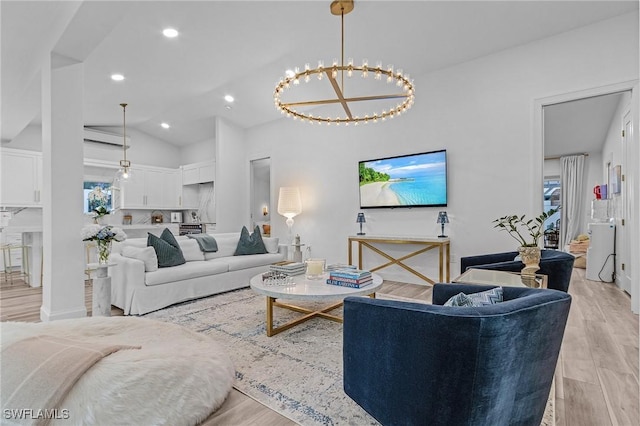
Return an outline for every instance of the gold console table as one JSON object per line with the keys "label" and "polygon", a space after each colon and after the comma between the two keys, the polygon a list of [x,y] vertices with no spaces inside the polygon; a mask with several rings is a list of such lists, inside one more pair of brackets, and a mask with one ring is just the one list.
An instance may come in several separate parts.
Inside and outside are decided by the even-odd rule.
{"label": "gold console table", "polygon": [[[367,269],[374,272],[386,267],[394,265],[398,265],[414,275],[431,284],[435,284],[436,281],[415,270],[403,262],[410,258],[437,248],[439,251],[439,282],[450,282],[450,241],[448,237],[443,238],[431,237],[410,237],[388,236],[349,236],[348,241],[348,263],[352,265],[352,246],[354,242],[358,245],[358,268],[363,270],[363,247],[367,248],[389,260],[389,261],[381,265]],[[374,245],[393,244],[416,245],[420,246],[420,248],[410,253],[397,258],[394,257]]]}

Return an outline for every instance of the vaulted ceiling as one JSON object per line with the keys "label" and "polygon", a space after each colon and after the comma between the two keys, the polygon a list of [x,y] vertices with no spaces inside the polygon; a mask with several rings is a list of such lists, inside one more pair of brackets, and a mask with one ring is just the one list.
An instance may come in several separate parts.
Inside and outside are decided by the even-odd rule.
{"label": "vaulted ceiling", "polygon": [[[281,118],[273,103],[273,88],[286,70],[309,63],[314,67],[319,58],[329,63],[340,55],[340,19],[329,12],[329,1],[19,1],[4,1],[0,2],[1,27],[2,142],[9,142],[29,123],[38,122],[40,114],[40,69],[43,56],[54,51],[53,66],[80,62],[84,63],[84,119],[87,126],[121,126],[121,102],[127,102],[127,124],[157,138],[179,146],[212,139],[215,133],[213,116],[221,116],[245,128]],[[639,9],[637,1],[467,1],[361,1],[356,2],[354,11],[345,17],[345,56],[354,58],[358,64],[365,57],[372,63],[393,64],[416,76]],[[167,27],[178,29],[180,35],[173,39],[164,38],[161,31]],[[122,73],[126,78],[119,83],[109,79],[112,73]],[[236,99],[231,105],[223,99],[228,93]],[[160,122],[170,123],[170,129],[161,129]],[[416,89],[418,103],[422,94],[418,85]]]}

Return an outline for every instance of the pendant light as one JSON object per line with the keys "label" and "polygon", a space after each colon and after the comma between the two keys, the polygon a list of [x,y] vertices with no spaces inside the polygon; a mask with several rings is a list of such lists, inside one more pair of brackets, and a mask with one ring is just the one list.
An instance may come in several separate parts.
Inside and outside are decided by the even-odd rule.
{"label": "pendant light", "polygon": [[123,110],[123,159],[119,161],[120,168],[116,174],[115,180],[118,181],[125,182],[131,180],[131,163],[127,159],[126,152],[127,154],[127,147],[126,124],[126,103],[121,103],[120,105]]}

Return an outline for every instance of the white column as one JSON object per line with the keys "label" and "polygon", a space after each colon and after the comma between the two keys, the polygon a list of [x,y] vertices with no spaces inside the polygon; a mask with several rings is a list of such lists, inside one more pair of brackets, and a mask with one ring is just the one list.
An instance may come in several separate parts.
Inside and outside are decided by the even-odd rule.
{"label": "white column", "polygon": [[83,171],[83,64],[75,64],[51,70],[51,57],[46,57],[42,70],[42,124],[43,178],[42,198],[43,208],[43,302],[40,312],[41,320],[46,321],[61,319],[83,317],[87,315],[84,292],[84,252],[80,234],[83,223],[82,197]]}

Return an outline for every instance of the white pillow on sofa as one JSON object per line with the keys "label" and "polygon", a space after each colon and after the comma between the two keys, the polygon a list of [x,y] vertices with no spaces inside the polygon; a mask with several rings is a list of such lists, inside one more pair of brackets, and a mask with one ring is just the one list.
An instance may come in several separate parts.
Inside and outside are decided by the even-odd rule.
{"label": "white pillow on sofa", "polygon": [[184,240],[178,240],[178,243],[183,254],[185,261],[204,261],[204,255],[197,241],[193,239],[186,239]]}
{"label": "white pillow on sofa", "polygon": [[145,272],[152,272],[158,270],[158,261],[156,253],[153,247],[135,247],[130,245],[128,246],[123,246],[121,251],[122,256],[139,260],[144,262],[145,266]]}
{"label": "white pillow on sofa", "polygon": [[238,232],[237,234],[213,235],[216,240],[218,247],[218,251],[214,252],[210,252],[204,253],[205,260],[208,260],[217,258],[233,256],[236,250],[240,236]]}
{"label": "white pillow on sofa", "polygon": [[278,252],[278,248],[279,238],[275,237],[264,237],[263,235],[262,239],[266,249],[268,253],[276,253]]}

